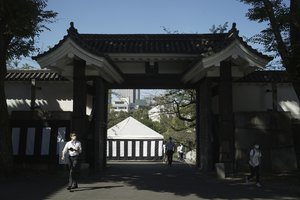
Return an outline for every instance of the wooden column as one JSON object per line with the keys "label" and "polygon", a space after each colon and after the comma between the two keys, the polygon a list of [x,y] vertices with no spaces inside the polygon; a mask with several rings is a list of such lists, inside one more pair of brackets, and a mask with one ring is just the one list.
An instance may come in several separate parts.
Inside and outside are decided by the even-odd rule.
{"label": "wooden column", "polygon": [[226,169],[233,169],[234,157],[234,121],[233,116],[232,93],[232,78],[231,65],[231,61],[221,61],[220,72],[219,95],[219,126],[220,132],[219,138],[220,148],[219,161],[226,164]]}
{"label": "wooden column", "polygon": [[200,152],[201,154],[200,149],[200,135],[201,133],[200,126],[201,128],[200,123],[200,90],[198,87],[196,90],[196,167],[200,168],[200,156],[201,158]]}
{"label": "wooden column", "polygon": [[73,62],[73,107],[72,126],[72,130],[76,133],[79,140],[83,140],[85,139],[87,123],[86,110],[87,89],[86,82],[85,70],[86,62],[83,60],[78,59],[74,59]]}
{"label": "wooden column", "polygon": [[196,107],[197,118],[196,127],[196,159],[197,167],[204,171],[210,171],[213,169],[213,165],[212,142],[212,121],[211,98],[211,83],[209,79],[205,78],[205,79],[201,81],[200,85],[196,91],[196,96],[197,100]]}
{"label": "wooden column", "polygon": [[94,80],[94,97],[93,101],[94,109],[93,115],[94,113],[94,167],[96,170],[99,169],[104,169],[106,166],[106,160],[107,138],[107,120],[108,94],[108,90],[105,84],[105,81],[98,77],[97,76]]}
{"label": "wooden column", "polygon": [[277,107],[278,102],[277,93],[277,84],[274,82],[272,82],[272,105],[273,111],[277,111],[278,109],[277,110],[278,105]]}
{"label": "wooden column", "polygon": [[35,108],[36,93],[36,81],[35,79],[31,79],[31,98],[30,109],[32,112]]}

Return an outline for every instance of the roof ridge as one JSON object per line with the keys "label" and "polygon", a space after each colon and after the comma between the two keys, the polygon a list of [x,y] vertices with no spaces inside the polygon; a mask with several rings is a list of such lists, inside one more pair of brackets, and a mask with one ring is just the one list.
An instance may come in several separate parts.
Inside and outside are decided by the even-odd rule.
{"label": "roof ridge", "polygon": [[114,67],[114,62],[113,64],[107,54],[120,53],[131,53],[135,54],[144,53],[178,54],[195,54],[203,56],[204,55],[208,56],[211,52],[215,53],[225,48],[235,39],[239,40],[243,45],[257,55],[266,59],[270,59],[271,58],[254,49],[249,45],[240,37],[238,35],[238,31],[236,28],[236,24],[234,23],[231,30],[226,33],[185,33],[181,34],[155,33],[137,33],[121,34],[117,33],[111,34],[103,33],[101,34],[79,33],[75,27],[73,22],[71,22],[67,35],[55,45],[47,51],[32,58],[36,60],[54,51],[62,45],[66,40],[70,39],[82,48],[95,55],[105,57]]}
{"label": "roof ridge", "polygon": [[7,73],[19,73],[17,72],[23,73],[27,73],[25,72],[29,73],[44,72],[56,73],[58,72],[52,71],[49,69],[28,69],[30,70],[26,69],[9,69],[8,68]]}

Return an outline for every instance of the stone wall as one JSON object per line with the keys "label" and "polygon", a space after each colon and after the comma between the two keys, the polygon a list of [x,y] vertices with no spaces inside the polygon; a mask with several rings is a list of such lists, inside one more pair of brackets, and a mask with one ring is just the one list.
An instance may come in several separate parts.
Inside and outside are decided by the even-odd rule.
{"label": "stone wall", "polygon": [[257,143],[261,146],[262,154],[263,154],[261,167],[263,171],[272,170],[292,170],[297,169],[297,162],[294,144],[291,115],[286,112],[278,112],[268,111],[266,112],[241,112],[235,113],[235,147],[236,169],[239,171],[243,171],[248,169],[249,152],[253,145]]}

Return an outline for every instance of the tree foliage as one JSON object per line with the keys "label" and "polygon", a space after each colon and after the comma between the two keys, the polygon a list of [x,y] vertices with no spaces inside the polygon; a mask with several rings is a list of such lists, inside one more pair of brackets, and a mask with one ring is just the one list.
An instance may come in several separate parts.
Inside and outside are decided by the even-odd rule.
{"label": "tree foliage", "polygon": [[228,27],[228,22],[223,23],[225,24],[221,24],[217,26],[216,25],[212,25],[212,26],[209,30],[210,32],[214,34],[219,33],[225,33],[227,31]]}
{"label": "tree foliage", "polygon": [[250,20],[259,22],[260,23],[265,22],[269,25],[258,34],[252,37],[252,41],[260,44],[264,45],[266,51],[271,52],[275,52],[275,55],[280,56],[282,60],[283,64],[287,69],[288,72],[292,71],[297,73],[298,77],[300,72],[299,60],[299,56],[295,54],[299,53],[300,43],[299,44],[300,26],[300,0],[290,0],[290,6],[286,4],[284,0],[239,0],[242,2],[247,4],[251,6],[246,14],[246,15]]}
{"label": "tree foliage", "polygon": [[[289,13],[289,9],[285,3],[282,0],[270,1],[246,0],[241,0],[241,2],[251,5],[246,15],[250,20],[260,22],[258,23],[266,22],[269,26],[263,30],[258,34],[257,34],[251,38],[251,42],[257,43],[263,45],[266,51],[269,52],[276,53],[276,55],[279,55],[279,45],[283,45],[282,48],[286,50],[283,51],[288,51],[290,47],[289,33],[290,29],[289,23],[290,19]],[[276,41],[276,36],[274,32],[275,28],[279,32],[282,39],[277,38]],[[270,19],[271,17],[276,20],[275,25],[272,25]],[[271,11],[267,8],[267,6],[271,6]]]}
{"label": "tree foliage", "polygon": [[9,132],[9,124],[8,113],[5,94],[5,76],[7,72],[6,65],[8,59],[18,58],[21,56],[27,56],[36,50],[34,43],[35,39],[43,30],[48,29],[45,24],[53,21],[57,14],[54,12],[45,10],[47,4],[47,0],[0,0],[0,128],[0,164],[1,172],[11,171],[13,166],[12,155],[11,136]]}
{"label": "tree foliage", "polygon": [[179,143],[183,143],[189,149],[193,149],[195,146],[195,136],[196,114],[196,94],[195,90],[187,89],[189,90],[168,90],[162,95],[156,99],[158,105],[163,105],[164,108],[163,117],[161,117],[161,121],[164,122],[164,125],[167,129],[164,134],[165,138],[173,137],[175,142]]}
{"label": "tree foliage", "polygon": [[13,1],[1,0],[0,9],[0,21],[1,39],[5,41],[8,45],[7,52],[7,58],[18,58],[21,56],[27,56],[33,51],[37,50],[34,45],[35,38],[44,30],[49,30],[45,24],[53,21],[57,14],[56,12],[50,11],[45,10],[47,4],[47,0],[15,0]]}

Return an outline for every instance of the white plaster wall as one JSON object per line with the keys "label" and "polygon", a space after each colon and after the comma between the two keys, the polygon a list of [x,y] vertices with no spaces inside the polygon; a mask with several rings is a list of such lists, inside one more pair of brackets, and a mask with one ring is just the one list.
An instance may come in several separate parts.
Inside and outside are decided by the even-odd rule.
{"label": "white plaster wall", "polygon": [[[271,84],[247,83],[238,83],[233,85],[233,108],[234,112],[240,112],[261,111],[266,111],[272,109],[272,91]],[[299,101],[295,92],[291,84],[277,84],[277,107],[279,111],[286,111],[290,112],[293,118],[300,119],[300,110]]]}
{"label": "white plaster wall", "polygon": [[278,104],[278,109],[284,111],[289,111],[291,114],[293,118],[295,118],[300,119],[300,113],[299,100],[291,84],[281,84],[277,86]]}
{"label": "white plaster wall", "polygon": [[[45,111],[73,111],[73,99],[72,101],[73,89],[72,82],[48,82],[36,82],[37,89],[36,92],[36,105],[41,107]],[[22,82],[18,81],[14,82],[10,81],[5,85],[8,108],[10,114],[12,110],[13,111],[23,111],[30,110],[31,94],[31,87],[30,82]],[[87,95],[87,105],[86,109],[89,116],[91,112],[92,100],[92,96]]]}
{"label": "white plaster wall", "polygon": [[30,89],[31,87],[29,83],[25,82],[6,82],[5,85],[5,89],[7,100],[7,104],[9,113],[14,110],[19,110],[21,111],[30,110],[30,94],[31,96]]}
{"label": "white plaster wall", "polygon": [[267,90],[271,90],[271,84],[267,84],[245,83],[238,83],[233,85],[233,111],[236,112],[240,112],[261,111],[266,111],[270,109],[272,109],[272,93],[267,91]]}
{"label": "white plaster wall", "polygon": [[73,90],[72,83],[68,82],[38,82],[36,86],[41,88],[37,90],[36,91],[36,101],[37,105],[42,107],[44,110],[49,111],[60,111],[58,110],[67,111],[72,111],[73,104],[72,97]]}
{"label": "white plaster wall", "polygon": [[89,115],[91,114],[92,110],[93,100],[93,96],[89,95],[87,95],[87,101],[86,114]]}

